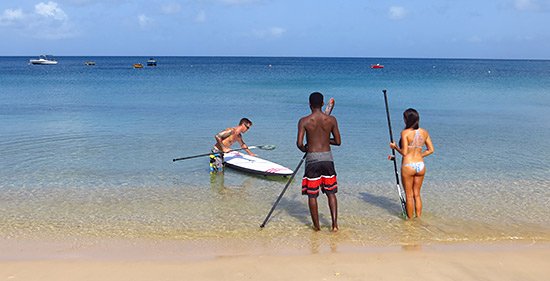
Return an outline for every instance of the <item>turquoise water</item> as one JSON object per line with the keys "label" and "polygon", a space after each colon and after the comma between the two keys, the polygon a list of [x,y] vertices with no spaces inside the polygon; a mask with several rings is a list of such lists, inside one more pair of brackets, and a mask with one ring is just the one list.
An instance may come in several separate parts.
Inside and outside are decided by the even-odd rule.
{"label": "turquoise water", "polygon": [[[550,61],[336,58],[157,57],[158,66],[133,69],[132,63],[146,63],[147,57],[60,57],[57,66],[35,66],[27,64],[29,57],[0,57],[0,152],[0,235],[7,237],[31,237],[39,235],[132,237],[187,240],[224,237],[261,238],[299,237],[310,232],[310,220],[305,199],[299,195],[299,183],[292,184],[265,230],[258,232],[258,227],[285,184],[285,179],[266,179],[228,170],[224,176],[211,177],[208,172],[208,159],[200,158],[172,163],[173,158],[209,152],[217,131],[236,124],[241,117],[249,117],[255,125],[244,137],[249,145],[275,144],[278,148],[272,151],[256,151],[260,156],[294,169],[302,156],[295,146],[297,120],[309,112],[307,97],[314,90],[336,99],[333,115],[339,119],[343,145],[333,149],[340,188],[339,194],[340,240],[379,244],[428,243],[463,241],[550,240],[550,180],[550,151],[545,144],[550,136]],[[422,220],[410,222],[401,221],[392,163],[388,161],[388,133],[382,90],[388,90],[394,136],[403,128],[401,112],[410,106],[416,108],[421,114],[421,126],[429,130],[437,151],[426,160],[428,172],[423,189],[424,215]],[[327,230],[330,220],[325,198],[320,197],[321,223]],[[385,69],[370,69],[373,63],[385,64]],[[97,66],[84,66],[86,60],[96,60]]]}

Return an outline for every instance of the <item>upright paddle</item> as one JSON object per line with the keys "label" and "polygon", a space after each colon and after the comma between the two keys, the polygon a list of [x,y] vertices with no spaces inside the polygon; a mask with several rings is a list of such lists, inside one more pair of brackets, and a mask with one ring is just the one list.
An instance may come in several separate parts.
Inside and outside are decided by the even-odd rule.
{"label": "upright paddle", "polygon": [[[266,217],[263,222],[259,227],[264,228],[270,217],[290,184],[307,156],[307,152],[305,152],[299,163],[282,191],[277,199]],[[330,98],[329,103],[326,107],[324,113],[328,115],[330,115],[334,107],[335,102],[334,98]]]}
{"label": "upright paddle", "polygon": [[[403,196],[402,191],[400,185],[399,174],[398,174],[396,158],[395,150],[393,148],[392,151],[392,155],[391,160],[393,161],[395,177],[396,179],[396,184],[400,199],[402,211],[403,218],[407,218],[406,211],[406,202]],[[389,130],[390,142],[394,142],[391,124],[389,109],[386,90],[383,90],[384,97],[385,103],[386,113],[388,125]]]}
{"label": "upright paddle", "polygon": [[[207,153],[190,156],[178,158],[173,159],[173,162],[177,161],[184,160],[201,157],[204,156],[208,156],[214,154],[216,154],[212,152],[208,153]],[[256,148],[264,150],[272,150],[276,148],[276,146],[274,145],[261,145],[257,146],[249,146],[248,149],[254,149]],[[242,148],[238,149],[231,150],[228,152],[235,151],[246,150],[244,149],[246,148]]]}

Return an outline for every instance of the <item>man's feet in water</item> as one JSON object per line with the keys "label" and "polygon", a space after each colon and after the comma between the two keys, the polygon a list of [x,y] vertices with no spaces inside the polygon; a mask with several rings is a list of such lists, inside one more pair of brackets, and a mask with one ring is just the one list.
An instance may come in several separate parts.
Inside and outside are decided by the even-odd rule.
{"label": "man's feet in water", "polygon": [[[332,227],[331,231],[333,232],[337,232],[339,231],[339,227],[336,225],[337,226],[332,226]],[[318,231],[322,230],[321,229],[320,227],[312,226],[312,229],[317,232]]]}

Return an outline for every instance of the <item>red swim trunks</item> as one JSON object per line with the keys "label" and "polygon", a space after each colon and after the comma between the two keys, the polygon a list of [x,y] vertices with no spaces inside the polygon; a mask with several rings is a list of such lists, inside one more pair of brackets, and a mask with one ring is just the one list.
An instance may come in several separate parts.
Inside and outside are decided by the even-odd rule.
{"label": "red swim trunks", "polygon": [[306,163],[305,172],[302,181],[302,194],[311,197],[319,197],[319,187],[324,194],[333,194],[338,192],[337,178],[333,160],[330,154],[330,161],[324,161],[325,155],[320,159],[314,155],[311,156],[315,159],[311,161],[307,161],[312,159],[310,157],[306,158]]}

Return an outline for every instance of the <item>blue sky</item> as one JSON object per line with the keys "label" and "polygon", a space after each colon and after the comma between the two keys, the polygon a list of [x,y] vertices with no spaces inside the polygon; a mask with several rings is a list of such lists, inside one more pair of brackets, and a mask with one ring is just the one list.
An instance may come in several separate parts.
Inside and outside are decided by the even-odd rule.
{"label": "blue sky", "polygon": [[396,57],[419,58],[481,58],[550,59],[550,0],[406,0],[401,1],[337,0],[149,0],[1,0],[0,5],[0,56],[49,54],[60,55],[223,56],[310,56],[333,57]]}

